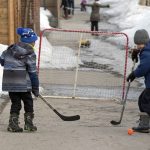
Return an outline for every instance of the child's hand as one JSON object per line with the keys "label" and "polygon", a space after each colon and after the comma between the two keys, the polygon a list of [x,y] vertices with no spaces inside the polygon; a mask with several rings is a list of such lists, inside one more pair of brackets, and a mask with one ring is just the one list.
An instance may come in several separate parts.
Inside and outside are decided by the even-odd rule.
{"label": "child's hand", "polygon": [[139,50],[137,49],[132,49],[132,52],[131,57],[133,62],[135,59],[136,64],[138,62],[138,58]]}
{"label": "child's hand", "polygon": [[32,92],[36,98],[37,97],[39,96],[39,88],[33,87],[32,90]]}
{"label": "child's hand", "polygon": [[127,82],[130,82],[128,81],[132,82],[135,78],[134,72],[133,72],[129,74],[127,78]]}
{"label": "child's hand", "polygon": [[108,3],[107,7],[110,8],[110,5]]}

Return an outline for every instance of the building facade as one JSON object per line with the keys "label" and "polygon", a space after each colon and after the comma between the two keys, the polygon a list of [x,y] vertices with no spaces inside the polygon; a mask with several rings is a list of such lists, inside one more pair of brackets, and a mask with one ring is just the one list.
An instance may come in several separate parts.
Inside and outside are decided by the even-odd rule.
{"label": "building facade", "polygon": [[0,22],[0,43],[3,44],[11,44],[18,41],[18,37],[16,34],[16,28],[19,27],[29,27],[35,30],[35,32],[39,33],[40,31],[40,5],[41,1],[39,0],[0,0]]}

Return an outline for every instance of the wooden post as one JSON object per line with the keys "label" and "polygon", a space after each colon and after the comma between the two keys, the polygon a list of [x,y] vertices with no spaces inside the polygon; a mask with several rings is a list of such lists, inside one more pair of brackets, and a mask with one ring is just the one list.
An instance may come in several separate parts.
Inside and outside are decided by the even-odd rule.
{"label": "wooden post", "polygon": [[24,27],[27,27],[29,14],[30,4],[30,0],[26,0],[25,7],[25,16],[24,23]]}
{"label": "wooden post", "polygon": [[57,18],[58,24],[57,26],[59,29],[60,25],[60,19],[61,11],[60,7],[61,3],[60,0],[57,0]]}
{"label": "wooden post", "polygon": [[8,39],[8,44],[10,44],[14,43],[14,0],[8,0],[8,36],[9,34]]}
{"label": "wooden post", "polygon": [[17,42],[19,41],[19,37],[16,33],[16,29],[19,27],[21,27],[21,1],[19,0],[14,0],[14,12],[15,16],[14,14],[14,19],[15,25],[14,26],[14,30],[15,34],[14,32],[15,36],[14,34],[15,42]]}
{"label": "wooden post", "polygon": [[146,5],[146,0],[140,0],[139,3],[141,5]]}

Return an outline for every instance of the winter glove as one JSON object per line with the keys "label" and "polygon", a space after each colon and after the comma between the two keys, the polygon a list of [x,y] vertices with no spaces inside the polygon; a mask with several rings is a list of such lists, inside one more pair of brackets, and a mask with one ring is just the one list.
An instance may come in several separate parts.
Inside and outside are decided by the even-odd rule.
{"label": "winter glove", "polygon": [[110,8],[110,5],[108,3],[107,7]]}
{"label": "winter glove", "polygon": [[1,66],[4,66],[4,58],[3,60],[0,56],[0,62]]}
{"label": "winter glove", "polygon": [[37,97],[39,96],[39,88],[35,87],[32,87],[32,92],[36,98]]}
{"label": "winter glove", "polygon": [[139,51],[140,50],[134,49],[132,51],[131,57],[133,62],[135,59],[136,64],[138,61],[138,57]]}
{"label": "winter glove", "polygon": [[135,78],[134,72],[133,72],[129,74],[127,78],[127,82],[130,82],[128,81],[132,82]]}

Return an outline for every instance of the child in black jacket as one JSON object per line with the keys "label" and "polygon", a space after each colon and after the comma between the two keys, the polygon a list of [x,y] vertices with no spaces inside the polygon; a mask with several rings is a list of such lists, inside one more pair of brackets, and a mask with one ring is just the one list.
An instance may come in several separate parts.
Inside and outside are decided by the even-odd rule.
{"label": "child in black jacket", "polygon": [[32,92],[37,98],[39,95],[39,81],[37,73],[36,64],[36,56],[34,50],[35,41],[37,40],[37,36],[36,33],[34,33],[32,29],[28,28],[17,28],[17,33],[20,37],[20,42],[12,45],[7,48],[2,54],[0,58],[1,65],[4,67],[3,76],[2,89],[3,91],[7,91],[9,92],[9,96],[11,100],[11,105],[9,123],[7,130],[13,132],[22,132],[23,130],[19,125],[19,121],[18,121],[21,108],[22,108],[21,104],[21,100],[23,101],[24,105],[24,122],[25,120],[24,130],[32,131],[36,131],[37,127],[32,122],[34,117],[33,100],[31,93]]}

